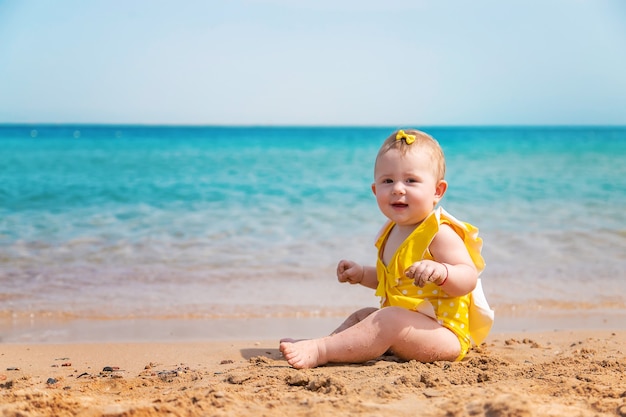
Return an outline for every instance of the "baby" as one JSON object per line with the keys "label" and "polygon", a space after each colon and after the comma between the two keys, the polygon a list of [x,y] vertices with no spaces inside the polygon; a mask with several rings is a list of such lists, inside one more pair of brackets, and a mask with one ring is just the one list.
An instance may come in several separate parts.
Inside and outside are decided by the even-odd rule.
{"label": "baby", "polygon": [[364,308],[353,313],[331,335],[317,339],[303,340],[281,339],[280,350],[290,365],[296,368],[310,368],[329,363],[360,363],[376,358],[390,350],[399,358],[424,362],[461,360],[468,352],[472,340],[478,344],[487,336],[493,322],[493,313],[483,296],[479,276],[485,265],[481,254],[482,242],[475,227],[456,219],[437,206],[447,189],[444,154],[437,141],[425,133],[415,130],[399,130],[388,137],[382,145],[375,161],[373,191],[380,210],[388,219],[377,239],[378,258],[375,266],[364,266],[349,260],[340,260],[337,269],[338,281],[362,285],[376,290],[376,295],[381,296],[381,308]]}

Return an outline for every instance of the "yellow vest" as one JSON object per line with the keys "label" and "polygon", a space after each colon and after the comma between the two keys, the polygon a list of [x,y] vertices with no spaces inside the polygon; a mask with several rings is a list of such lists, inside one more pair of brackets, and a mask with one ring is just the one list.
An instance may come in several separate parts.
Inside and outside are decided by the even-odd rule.
{"label": "yellow vest", "polygon": [[377,271],[378,285],[375,294],[381,298],[381,307],[398,306],[421,312],[433,318],[469,343],[471,338],[476,344],[481,344],[491,329],[494,319],[494,313],[489,306],[483,293],[480,278],[473,293],[458,297],[449,296],[436,284],[430,283],[421,288],[414,285],[414,281],[404,275],[404,271],[412,264],[418,261],[428,259],[433,260],[429,247],[441,224],[449,224],[463,240],[479,274],[484,270],[485,264],[481,254],[482,239],[478,237],[478,229],[470,224],[458,220],[439,207],[428,216],[397,249],[388,265],[382,262],[382,251],[389,233],[395,224],[389,220],[382,228],[375,245],[378,250]]}

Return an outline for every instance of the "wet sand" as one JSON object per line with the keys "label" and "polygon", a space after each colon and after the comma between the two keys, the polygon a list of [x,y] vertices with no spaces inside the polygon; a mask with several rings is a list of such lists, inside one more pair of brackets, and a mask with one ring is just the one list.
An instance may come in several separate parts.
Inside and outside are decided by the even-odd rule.
{"label": "wet sand", "polygon": [[[286,315],[261,317],[196,319],[172,318],[84,319],[56,317],[47,315],[10,317],[0,317],[0,343],[17,343],[26,344],[49,343],[63,344],[72,343],[133,342],[185,342],[270,340],[284,337],[301,338],[311,338],[324,336],[337,327],[351,311],[347,310],[342,314],[329,314],[322,316],[299,317]],[[589,309],[532,310],[527,309],[523,312],[498,308],[492,333],[535,332],[562,330],[626,330],[626,310],[622,309],[593,310]]]}

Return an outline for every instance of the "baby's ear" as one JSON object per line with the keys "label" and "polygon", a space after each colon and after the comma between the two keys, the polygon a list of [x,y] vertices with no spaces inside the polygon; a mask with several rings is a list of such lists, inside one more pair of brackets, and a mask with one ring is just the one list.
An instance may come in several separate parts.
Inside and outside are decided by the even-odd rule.
{"label": "baby's ear", "polygon": [[443,180],[440,180],[437,185],[435,191],[435,197],[437,200],[437,202],[442,199],[447,189],[448,185],[447,181]]}
{"label": "baby's ear", "polygon": [[371,184],[371,189],[374,195],[376,195],[376,184],[374,183]]}

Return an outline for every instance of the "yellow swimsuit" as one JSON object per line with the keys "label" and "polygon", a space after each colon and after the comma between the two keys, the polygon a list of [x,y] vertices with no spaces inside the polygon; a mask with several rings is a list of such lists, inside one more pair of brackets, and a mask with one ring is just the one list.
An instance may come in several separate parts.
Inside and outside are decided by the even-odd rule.
{"label": "yellow swimsuit", "polygon": [[470,224],[457,220],[441,208],[437,208],[425,219],[397,249],[388,265],[383,264],[382,253],[385,242],[395,223],[389,221],[383,226],[375,245],[378,250],[377,271],[378,283],[376,295],[381,297],[381,307],[398,306],[423,313],[431,317],[456,334],[461,344],[461,353],[456,360],[460,360],[467,354],[472,340],[479,345],[486,337],[493,322],[493,312],[489,307],[483,294],[480,279],[473,293],[458,297],[449,296],[436,284],[430,283],[421,288],[415,285],[413,280],[406,277],[403,272],[414,262],[426,259],[433,260],[429,247],[441,224],[448,224],[462,238],[479,274],[484,270],[485,263],[481,255],[482,241],[478,236],[478,229]]}

